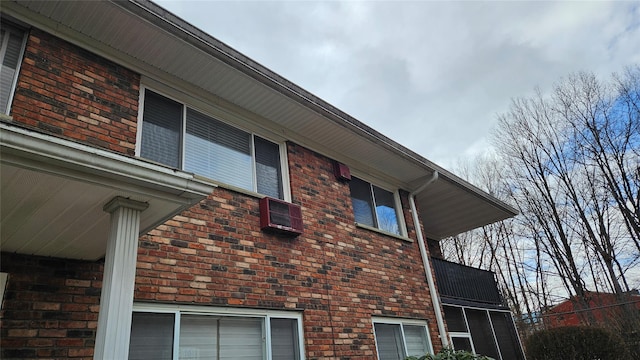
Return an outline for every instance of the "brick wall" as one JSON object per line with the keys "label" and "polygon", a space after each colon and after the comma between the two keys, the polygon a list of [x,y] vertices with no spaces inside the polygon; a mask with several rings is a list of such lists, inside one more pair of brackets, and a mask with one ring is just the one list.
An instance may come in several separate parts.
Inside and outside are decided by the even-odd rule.
{"label": "brick wall", "polygon": [[[293,202],[302,205],[305,233],[294,240],[260,232],[257,198],[219,188],[206,199],[140,238],[136,280],[135,301],[261,308],[303,312],[305,348],[308,359],[371,359],[376,355],[371,316],[383,316],[428,319],[433,346],[438,349],[437,329],[417,243],[405,241],[355,227],[348,185],[334,179],[331,160],[290,142],[288,152]],[[40,31],[31,30],[12,110],[14,121],[49,133],[129,155],[134,154],[139,76],[110,62]],[[3,358],[39,358],[91,357],[95,335],[103,264],[2,254],[2,271],[10,273],[1,326]],[[408,194],[403,192],[401,196],[410,239],[417,238],[408,206]]]}
{"label": "brick wall", "polygon": [[29,35],[11,110],[14,121],[48,133],[125,154],[133,155],[135,150],[139,87],[139,75],[96,55],[81,49],[69,43],[34,28]]}
{"label": "brick wall", "polygon": [[102,262],[88,262],[1,253],[0,260],[0,271],[10,273],[0,314],[0,359],[63,358],[92,359],[98,316],[102,276]]}
{"label": "brick wall", "polygon": [[[207,199],[141,238],[139,251],[135,298],[139,302],[175,302],[191,304],[303,311],[305,344],[308,358],[371,359],[376,354],[371,316],[381,316],[429,319],[432,342],[436,348],[440,347],[436,325],[417,243],[405,241],[355,227],[348,184],[339,183],[333,176],[331,160],[295,144],[288,144],[288,150],[293,202],[302,205],[305,233],[295,240],[266,234],[259,230],[258,199],[219,188]],[[407,193],[402,193],[402,200],[410,237],[416,238],[409,213]]]}

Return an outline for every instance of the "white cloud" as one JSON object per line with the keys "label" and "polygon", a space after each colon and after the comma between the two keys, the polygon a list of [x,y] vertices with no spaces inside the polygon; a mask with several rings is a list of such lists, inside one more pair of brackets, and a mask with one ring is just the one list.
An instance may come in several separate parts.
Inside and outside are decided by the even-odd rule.
{"label": "white cloud", "polygon": [[572,72],[586,70],[605,76],[632,63],[640,63],[640,5],[630,2],[407,2],[396,1],[374,2],[303,2],[287,1],[275,2],[159,1],[161,5],[217,38],[413,150],[446,167],[453,165],[459,156],[472,156],[490,146],[487,137],[495,122],[496,114],[507,110],[511,98],[531,95],[535,86],[547,91],[560,78]]}

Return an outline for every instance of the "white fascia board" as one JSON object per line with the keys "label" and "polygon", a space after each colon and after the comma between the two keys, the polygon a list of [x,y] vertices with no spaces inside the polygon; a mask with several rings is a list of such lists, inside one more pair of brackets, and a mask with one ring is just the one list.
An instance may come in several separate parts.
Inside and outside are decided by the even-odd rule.
{"label": "white fascia board", "polygon": [[111,180],[146,188],[149,193],[162,193],[191,202],[195,199],[200,199],[210,194],[216,186],[198,178],[193,174],[170,168],[100,149],[3,123],[0,123],[0,162],[17,166],[93,182],[107,183]]}

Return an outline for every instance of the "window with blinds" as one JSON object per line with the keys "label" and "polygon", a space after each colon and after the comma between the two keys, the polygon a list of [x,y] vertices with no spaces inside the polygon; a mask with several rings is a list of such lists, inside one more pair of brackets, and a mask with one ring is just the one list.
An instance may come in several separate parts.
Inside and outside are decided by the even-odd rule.
{"label": "window with blinds", "polygon": [[402,235],[398,215],[398,208],[395,194],[370,183],[353,176],[350,182],[349,181],[353,209],[356,222],[363,225],[371,226],[390,233],[398,235]]}
{"label": "window with blinds", "polygon": [[432,351],[427,331],[426,324],[419,324],[414,321],[388,320],[380,319],[374,321],[374,329],[377,351],[379,360],[402,360],[409,356],[415,356],[420,357]]}
{"label": "window with blinds", "polygon": [[24,50],[25,36],[25,32],[17,27],[13,26],[3,19],[0,23],[0,113],[4,114],[8,114],[13,96],[21,58]]}
{"label": "window with blinds", "polygon": [[280,145],[256,135],[234,127],[213,117],[190,108],[184,104],[173,100],[145,88],[140,154],[144,158],[210,178],[224,184],[284,200],[283,182],[281,166]]}
{"label": "window with blinds", "polygon": [[219,360],[298,360],[302,358],[298,330],[298,319],[266,316],[231,316],[213,313],[209,314],[134,312],[132,319],[132,327],[129,352],[129,359],[161,359],[172,360],[177,359],[194,360],[198,359]]}

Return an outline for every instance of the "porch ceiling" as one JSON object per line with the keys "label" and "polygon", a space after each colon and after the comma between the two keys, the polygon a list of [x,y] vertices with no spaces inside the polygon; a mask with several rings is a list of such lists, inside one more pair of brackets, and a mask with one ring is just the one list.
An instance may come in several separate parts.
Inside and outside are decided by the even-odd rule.
{"label": "porch ceiling", "polygon": [[104,151],[100,151],[69,142],[0,124],[0,251],[66,258],[94,260],[104,257],[109,230],[109,214],[103,211],[103,206],[116,196],[148,203],[150,207],[141,213],[140,234],[145,233],[184,208],[195,203],[212,191],[214,187],[198,182],[185,173],[172,173],[163,168]]}
{"label": "porch ceiling", "polygon": [[3,3],[3,11],[20,20],[36,24],[46,30],[160,81],[175,85],[186,91],[200,94],[209,101],[225,106],[246,111],[259,126],[367,173],[410,191],[420,186],[420,182],[438,170],[439,180],[418,196],[417,200],[428,237],[439,239],[516,215],[514,209],[430,161],[385,136],[266,68],[155,4],[147,0],[84,2],[54,1],[19,1]]}

